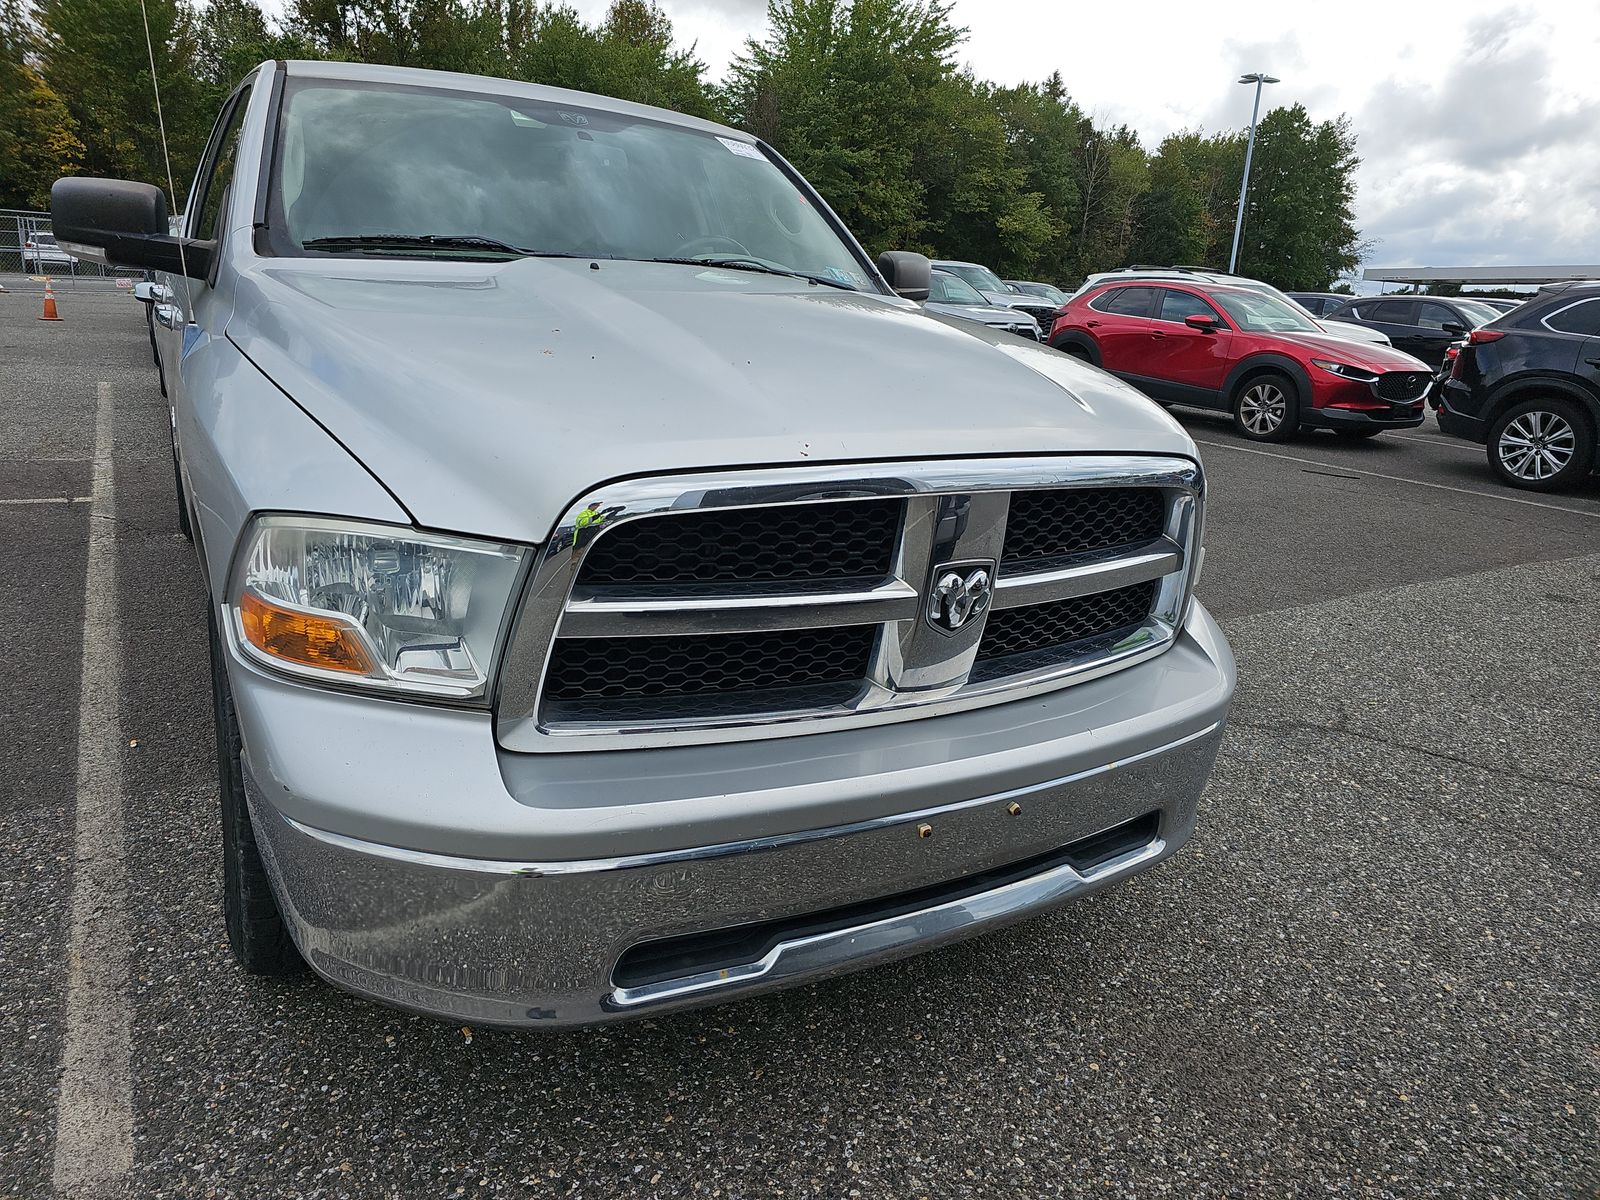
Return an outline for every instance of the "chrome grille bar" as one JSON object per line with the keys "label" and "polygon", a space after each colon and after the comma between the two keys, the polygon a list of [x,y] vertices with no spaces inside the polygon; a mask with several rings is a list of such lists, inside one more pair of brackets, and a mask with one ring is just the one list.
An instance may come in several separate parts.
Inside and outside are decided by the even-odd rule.
{"label": "chrome grille bar", "polygon": [[743,595],[725,590],[661,596],[639,596],[617,587],[575,587],[558,632],[559,637],[631,637],[675,634],[755,632],[891,622],[913,619],[921,606],[918,589],[895,577],[855,590],[794,590]]}
{"label": "chrome grille bar", "polygon": [[[1067,456],[792,468],[661,477],[605,486],[575,502],[542,550],[508,639],[499,678],[497,735],[502,746],[513,751],[594,750],[741,740],[904,720],[1009,700],[1104,674],[1160,653],[1175,639],[1187,604],[1191,564],[1198,558],[1203,481],[1199,466],[1184,458],[1136,455]],[[875,646],[854,699],[814,709],[790,709],[775,695],[751,694],[745,708],[720,700],[701,715],[653,721],[548,718],[540,714],[544,678],[557,640],[753,634],[875,626]],[[633,585],[617,581],[615,541],[607,584],[591,585],[581,581],[587,548],[634,522],[660,515],[751,509],[892,497],[904,505],[887,577],[745,584]],[[1029,654],[1024,672],[1000,677],[974,670],[988,609],[952,630],[935,626],[927,611],[935,574],[951,569],[986,570],[993,581],[991,610],[1015,610],[1154,582],[1154,600],[1143,626],[1080,652]],[[1038,569],[1002,568],[1011,493],[1041,489],[1159,488],[1164,497],[1164,527],[1159,538],[1075,557],[1038,562]]]}
{"label": "chrome grille bar", "polygon": [[998,609],[1024,607],[1106,591],[1159,578],[1181,570],[1184,562],[1184,549],[1169,537],[1164,537],[1132,553],[1121,553],[1058,569],[1018,573],[1002,572],[996,581],[993,608]]}

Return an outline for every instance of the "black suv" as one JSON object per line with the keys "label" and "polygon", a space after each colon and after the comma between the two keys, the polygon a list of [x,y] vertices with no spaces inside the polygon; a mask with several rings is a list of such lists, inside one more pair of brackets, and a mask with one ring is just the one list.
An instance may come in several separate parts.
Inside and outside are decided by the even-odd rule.
{"label": "black suv", "polygon": [[1322,313],[1326,319],[1362,325],[1386,334],[1395,348],[1421,359],[1436,368],[1440,366],[1451,343],[1501,316],[1500,312],[1477,301],[1456,297],[1428,296],[1389,296],[1353,299]]}
{"label": "black suv", "polygon": [[1554,491],[1581,481],[1595,464],[1597,431],[1600,427],[1600,282],[1553,285],[1484,328],[1473,329],[1443,384],[1439,423],[1444,432],[1486,444],[1490,465],[1505,482],[1517,487],[1540,491]]}

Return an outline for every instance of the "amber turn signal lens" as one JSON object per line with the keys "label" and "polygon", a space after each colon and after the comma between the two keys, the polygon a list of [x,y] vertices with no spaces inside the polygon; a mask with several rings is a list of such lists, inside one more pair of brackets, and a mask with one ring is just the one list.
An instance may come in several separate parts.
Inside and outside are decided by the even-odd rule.
{"label": "amber turn signal lens", "polygon": [[365,675],[373,672],[372,660],[357,634],[342,623],[325,617],[281,607],[248,590],[240,597],[239,612],[243,636],[256,648],[273,657],[302,665],[346,673]]}

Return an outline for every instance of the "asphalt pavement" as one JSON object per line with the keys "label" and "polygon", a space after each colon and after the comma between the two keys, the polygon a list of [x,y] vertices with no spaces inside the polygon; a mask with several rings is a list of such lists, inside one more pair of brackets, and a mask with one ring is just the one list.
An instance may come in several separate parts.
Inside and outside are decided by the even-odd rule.
{"label": "asphalt pavement", "polygon": [[[1045,918],[923,957],[765,998],[624,1026],[555,1035],[465,1029],[384,1009],[310,981],[251,980],[232,966],[222,931],[203,597],[190,547],[175,534],[166,420],[138,305],[124,293],[84,287],[61,298],[62,323],[37,322],[37,293],[0,295],[0,624],[8,649],[0,724],[0,1195],[131,1197],[723,1196],[728,1197],[1202,1196],[1593,1197],[1600,1193],[1600,942],[1596,892],[1600,814],[1600,487],[1542,498],[1500,488],[1476,448],[1425,429],[1349,446],[1323,434],[1276,448],[1242,442],[1219,417],[1181,413],[1203,450],[1211,489],[1202,597],[1223,620],[1240,662],[1239,696],[1194,843],[1158,870]],[[95,1012],[125,1034],[125,1067],[64,1078],[69,984],[85,923],[118,931],[127,967]],[[107,505],[94,505],[97,411],[106,410]],[[123,821],[111,840],[80,820],[110,803]],[[97,1145],[106,1176],[88,1186],[82,1160]],[[113,530],[90,571],[91,530]]]}

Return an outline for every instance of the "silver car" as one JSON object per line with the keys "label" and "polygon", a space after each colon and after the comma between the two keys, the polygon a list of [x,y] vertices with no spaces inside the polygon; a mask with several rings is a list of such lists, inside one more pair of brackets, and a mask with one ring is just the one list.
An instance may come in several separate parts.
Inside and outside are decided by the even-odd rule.
{"label": "silver car", "polygon": [[924,308],[939,314],[996,328],[1037,341],[1042,340],[1042,332],[1035,318],[1017,309],[990,304],[985,297],[958,275],[934,268],[931,273],[929,297]]}
{"label": "silver car", "polygon": [[871,260],[792,167],[748,134],[663,110],[521,83],[343,63],[262,63],[225,104],[176,237],[157,188],[109,179],[60,180],[53,195],[57,234],[85,254],[161,272],[165,323],[157,325],[173,412],[180,502],[208,593],[220,787],[226,923],[233,954],[252,973],[314,972],[358,994],[459,1021],[543,1028],[601,1022],[729,998],[901,956],[1039,912],[1154,866],[1190,838],[1234,688],[1234,665],[1222,633],[1192,594],[1202,558],[1204,472],[1184,429],[1131,388],[1041,346],[927,314],[928,260],[905,252]]}

